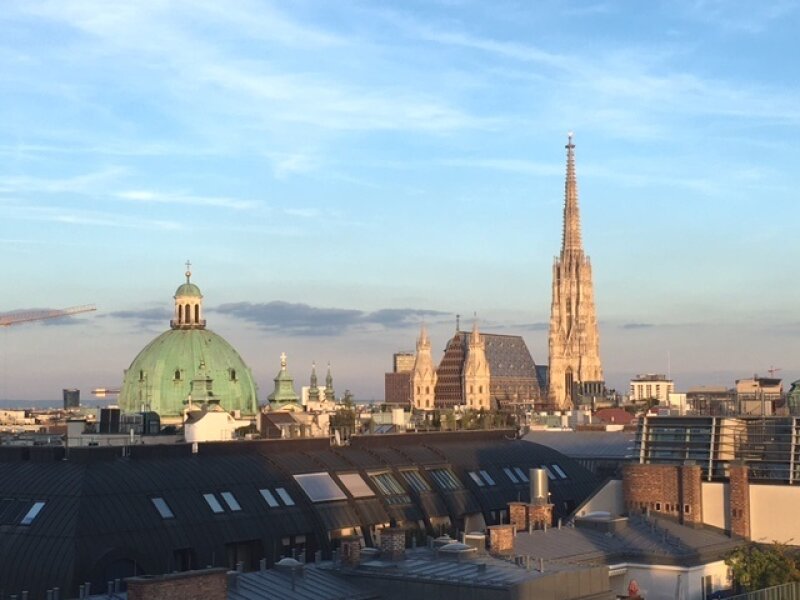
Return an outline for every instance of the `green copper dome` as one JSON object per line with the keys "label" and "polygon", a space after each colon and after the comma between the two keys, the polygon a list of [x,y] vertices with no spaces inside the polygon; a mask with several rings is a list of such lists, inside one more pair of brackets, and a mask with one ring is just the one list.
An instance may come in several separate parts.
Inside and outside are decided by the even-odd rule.
{"label": "green copper dome", "polygon": [[137,412],[143,408],[157,412],[162,417],[180,417],[186,406],[185,402],[190,392],[192,380],[199,376],[202,362],[205,366],[205,371],[212,380],[214,393],[219,399],[221,407],[227,411],[241,410],[242,415],[254,415],[257,411],[257,391],[251,372],[235,349],[219,335],[207,329],[173,329],[165,332],[148,344],[133,361],[125,373],[119,397],[119,405],[124,411]]}
{"label": "green copper dome", "polygon": [[175,293],[175,297],[191,297],[202,298],[202,295],[198,286],[192,283],[185,283],[178,287]]}
{"label": "green copper dome", "polygon": [[[124,411],[133,412],[150,409],[168,421],[180,420],[187,403],[187,398],[192,391],[192,380],[205,381],[209,390],[213,388],[213,398],[226,411],[241,411],[242,415],[252,416],[257,413],[257,391],[251,372],[235,349],[219,335],[207,329],[202,313],[202,295],[198,287],[190,281],[191,272],[187,261],[186,282],[177,289],[175,296],[175,312],[170,324],[171,328],[148,344],[138,355],[125,372],[119,398],[119,405]],[[193,397],[193,402],[204,401]]]}

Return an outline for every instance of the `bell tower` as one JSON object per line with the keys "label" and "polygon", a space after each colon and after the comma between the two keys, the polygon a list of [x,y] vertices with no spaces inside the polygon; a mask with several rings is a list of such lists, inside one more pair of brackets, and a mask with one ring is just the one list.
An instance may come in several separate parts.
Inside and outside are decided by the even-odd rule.
{"label": "bell tower", "polygon": [[172,329],[205,329],[207,323],[203,317],[202,301],[203,297],[198,287],[191,282],[191,263],[187,260],[185,274],[186,282],[177,288],[174,297],[175,302],[173,319],[169,322]]}

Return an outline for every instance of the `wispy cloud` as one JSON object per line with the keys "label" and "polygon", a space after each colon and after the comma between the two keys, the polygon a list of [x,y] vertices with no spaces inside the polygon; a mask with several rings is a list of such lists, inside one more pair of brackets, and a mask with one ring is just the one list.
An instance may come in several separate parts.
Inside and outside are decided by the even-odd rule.
{"label": "wispy cloud", "polygon": [[233,199],[235,198],[188,195],[180,192],[171,193],[146,190],[129,190],[116,193],[114,196],[123,200],[142,203],[173,204],[208,207],[215,207],[239,210],[247,210],[255,208],[259,204],[253,201]]}
{"label": "wispy cloud", "polygon": [[369,312],[353,309],[327,308],[314,307],[306,304],[275,301],[267,303],[255,303],[243,302],[223,304],[213,310],[252,323],[265,330],[278,331],[285,335],[302,336],[330,336],[341,335],[353,329],[371,329],[376,327],[384,329],[397,329],[418,326],[422,320],[449,315],[439,311],[424,309],[385,309]]}
{"label": "wispy cloud", "polygon": [[4,207],[4,218],[11,219],[47,222],[59,224],[95,227],[175,231],[185,228],[184,224],[176,221],[157,219],[150,219],[112,213],[67,208],[55,206],[35,206],[6,203]]}

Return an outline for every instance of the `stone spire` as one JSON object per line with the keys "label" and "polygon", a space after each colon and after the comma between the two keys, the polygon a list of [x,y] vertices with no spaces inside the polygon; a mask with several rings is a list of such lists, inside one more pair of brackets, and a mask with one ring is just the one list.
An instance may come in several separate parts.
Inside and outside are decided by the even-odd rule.
{"label": "stone spire", "polygon": [[602,366],[599,351],[599,337],[594,300],[591,264],[588,257],[584,254],[581,236],[577,181],[575,171],[574,146],[570,132],[567,146],[567,167],[564,204],[562,249],[553,266],[552,298],[549,343],[549,380],[548,401],[551,408],[559,410],[570,408],[576,404],[580,396],[598,396],[603,394],[604,387]]}
{"label": "stone spire", "polygon": [[328,361],[326,378],[325,395],[325,401],[331,403],[335,403],[335,392],[333,386],[333,380],[331,372],[331,366]]}
{"label": "stone spire", "polygon": [[565,147],[567,151],[567,172],[565,184],[565,198],[563,220],[562,244],[561,257],[570,252],[583,252],[581,233],[578,193],[578,188],[575,167],[574,150],[575,146],[572,142],[573,135],[571,131],[568,135],[568,143]]}
{"label": "stone spire", "polygon": [[411,393],[412,407],[419,410],[433,410],[435,403],[435,388],[437,380],[437,374],[432,359],[431,344],[424,322],[421,326],[419,337],[417,341],[415,361],[411,379],[412,388]]}
{"label": "stone spire", "polygon": [[468,342],[467,353],[464,371],[463,389],[467,408],[474,410],[487,410],[491,409],[490,396],[490,371],[485,352],[485,341],[479,332],[477,318],[475,318]]}
{"label": "stone spire", "polygon": [[318,403],[320,396],[320,391],[318,385],[318,381],[316,371],[316,367],[315,362],[312,362],[312,369],[310,379],[310,386],[308,394],[308,403]]}

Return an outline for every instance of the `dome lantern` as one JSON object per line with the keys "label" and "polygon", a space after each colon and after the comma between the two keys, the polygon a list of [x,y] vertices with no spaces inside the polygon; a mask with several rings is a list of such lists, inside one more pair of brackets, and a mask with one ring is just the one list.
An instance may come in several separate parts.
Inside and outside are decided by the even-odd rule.
{"label": "dome lantern", "polygon": [[206,323],[202,313],[202,295],[198,287],[192,283],[190,279],[192,274],[190,269],[191,264],[187,259],[186,266],[186,282],[177,288],[174,296],[175,302],[174,316],[170,323],[171,329],[205,329]]}

